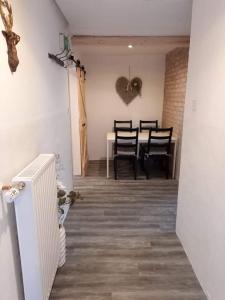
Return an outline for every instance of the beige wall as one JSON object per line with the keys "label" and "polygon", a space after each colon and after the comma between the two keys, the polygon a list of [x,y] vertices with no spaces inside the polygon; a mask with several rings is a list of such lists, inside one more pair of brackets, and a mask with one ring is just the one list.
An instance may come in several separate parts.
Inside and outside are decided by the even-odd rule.
{"label": "beige wall", "polygon": [[[67,71],[48,59],[48,52],[59,52],[59,33],[66,30],[67,24],[53,2],[49,0],[29,0],[17,1],[12,1],[14,16],[14,29],[21,37],[21,42],[17,45],[20,64],[16,73],[12,75],[8,67],[6,43],[0,32],[0,101],[1,105],[0,114],[1,125],[0,130],[0,182],[7,182],[40,153],[59,153],[62,159],[59,167],[62,181],[71,189],[72,183],[72,165],[71,154],[69,112]],[[14,300],[23,299],[19,257],[17,244],[16,229],[13,205],[7,205],[0,198],[0,298],[6,300]],[[4,29],[0,20],[0,30]]]}
{"label": "beige wall", "polygon": [[[91,55],[82,57],[82,61],[87,69],[86,94],[88,129],[88,136],[89,156],[91,160],[98,160],[106,157],[106,132],[112,131],[114,119],[122,120],[133,119],[133,126],[139,126],[139,119],[153,120],[158,119],[161,124],[163,100],[165,65],[165,55],[130,55],[126,56],[120,55]],[[118,77],[123,76],[128,77],[128,69],[130,64],[132,77],[139,76],[143,82],[142,96],[136,98],[127,106],[117,94],[115,88],[115,84]]]}
{"label": "beige wall", "polygon": [[177,232],[187,253],[195,272],[210,300],[225,300],[225,294],[225,190],[224,186],[225,180],[225,38],[225,0],[194,0],[190,54],[184,121],[180,181],[178,204]]}

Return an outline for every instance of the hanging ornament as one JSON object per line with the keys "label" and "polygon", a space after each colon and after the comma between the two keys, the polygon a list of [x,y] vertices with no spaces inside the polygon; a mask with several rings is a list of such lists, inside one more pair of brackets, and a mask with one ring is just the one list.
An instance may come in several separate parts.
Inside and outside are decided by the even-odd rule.
{"label": "hanging ornament", "polygon": [[129,105],[138,95],[141,96],[142,85],[142,81],[140,78],[136,77],[132,79],[131,78],[131,69],[129,65],[129,75],[127,80],[127,78],[123,76],[118,78],[116,82],[116,90],[119,96],[121,97],[125,104]]}

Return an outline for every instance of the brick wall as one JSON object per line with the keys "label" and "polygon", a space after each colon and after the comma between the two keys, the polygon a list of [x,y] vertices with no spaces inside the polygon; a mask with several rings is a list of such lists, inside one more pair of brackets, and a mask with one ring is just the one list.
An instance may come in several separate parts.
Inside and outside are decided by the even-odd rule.
{"label": "brick wall", "polygon": [[163,108],[162,127],[174,127],[174,135],[178,137],[182,136],[183,116],[185,99],[186,89],[187,73],[189,48],[177,48],[167,54],[166,59],[165,87],[164,94],[164,103]]}
{"label": "brick wall", "polygon": [[166,57],[166,69],[165,78],[164,101],[163,107],[162,126],[165,127],[174,127],[173,135],[177,137],[177,144],[176,169],[176,178],[178,178],[180,169],[181,144],[183,123],[183,117],[185,100],[186,90],[187,72],[188,66],[189,48],[176,48],[176,49],[168,53]]}

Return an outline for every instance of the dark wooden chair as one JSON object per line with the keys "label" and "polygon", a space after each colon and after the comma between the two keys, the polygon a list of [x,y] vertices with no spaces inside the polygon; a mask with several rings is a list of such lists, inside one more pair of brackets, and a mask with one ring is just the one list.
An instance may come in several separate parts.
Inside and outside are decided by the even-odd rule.
{"label": "dark wooden chair", "polygon": [[132,128],[132,120],[124,121],[122,121],[114,120],[114,131],[115,133],[115,129],[119,128],[123,129],[123,128],[127,129],[125,128]]}
{"label": "dark wooden chair", "polygon": [[136,181],[137,175],[137,165],[138,139],[139,129],[137,128],[116,128],[115,130],[115,134],[114,155],[114,170],[115,180],[117,179],[118,167],[118,160],[130,160],[133,164],[134,174],[134,178]]}
{"label": "dark wooden chair", "polygon": [[140,120],[139,126],[140,132],[148,131],[151,128],[158,128],[158,120],[150,121],[146,121]]}
{"label": "dark wooden chair", "polygon": [[165,166],[166,173],[166,177],[168,180],[169,176],[170,169],[171,149],[171,142],[173,130],[172,126],[171,128],[162,128],[158,129],[154,128],[150,128],[149,132],[149,136],[147,146],[142,145],[140,150],[141,156],[141,164],[146,174],[146,178],[149,179],[150,174],[149,169],[149,162],[152,160],[161,159],[165,161],[166,167]]}
{"label": "dark wooden chair", "polygon": [[[148,131],[152,128],[158,128],[158,120],[145,121],[141,120],[140,120],[139,124],[139,128],[140,132],[150,132]],[[147,148],[147,143],[141,143],[140,146],[140,154],[142,154],[142,150]]]}

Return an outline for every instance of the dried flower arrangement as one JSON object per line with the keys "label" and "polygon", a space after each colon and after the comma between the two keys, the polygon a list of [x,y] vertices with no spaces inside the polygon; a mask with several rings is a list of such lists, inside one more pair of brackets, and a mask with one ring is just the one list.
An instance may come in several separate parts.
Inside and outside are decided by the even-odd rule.
{"label": "dried flower arrangement", "polygon": [[62,226],[65,220],[69,210],[73,205],[77,199],[83,200],[79,192],[71,191],[68,194],[66,191],[66,187],[61,184],[63,183],[59,182],[58,181],[57,188],[57,193],[58,205],[59,221],[59,225]]}

